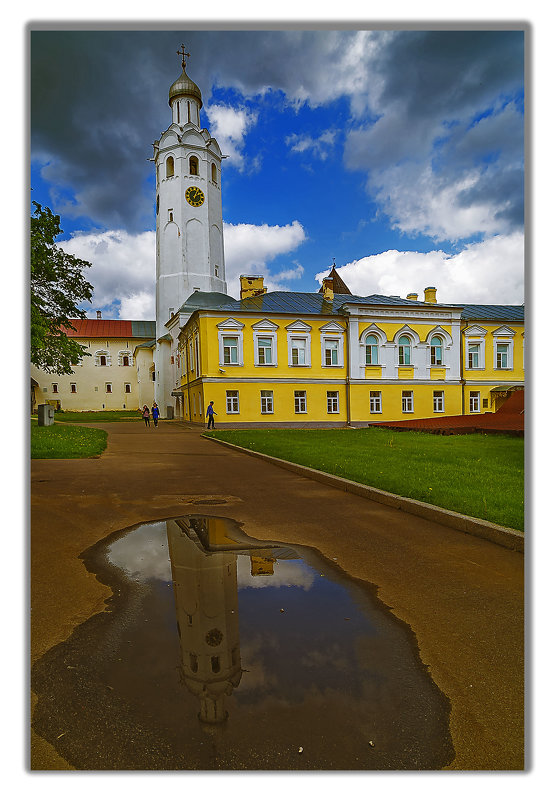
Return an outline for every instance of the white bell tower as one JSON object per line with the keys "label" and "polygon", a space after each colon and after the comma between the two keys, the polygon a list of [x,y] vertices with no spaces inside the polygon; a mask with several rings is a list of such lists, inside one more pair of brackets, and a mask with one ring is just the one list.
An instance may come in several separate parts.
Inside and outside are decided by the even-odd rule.
{"label": "white bell tower", "polygon": [[227,293],[225,275],[221,189],[221,171],[222,153],[217,142],[206,129],[200,127],[200,112],[202,101],[200,88],[187,76],[185,58],[189,56],[183,46],[178,53],[181,57],[182,73],[169,89],[169,101],[172,117],[171,124],[154,144],[154,160],[156,167],[156,334],[157,342],[155,358],[157,403],[164,411],[171,400],[170,371],[168,366],[172,335],[166,325],[173,313],[177,311],[194,291]]}

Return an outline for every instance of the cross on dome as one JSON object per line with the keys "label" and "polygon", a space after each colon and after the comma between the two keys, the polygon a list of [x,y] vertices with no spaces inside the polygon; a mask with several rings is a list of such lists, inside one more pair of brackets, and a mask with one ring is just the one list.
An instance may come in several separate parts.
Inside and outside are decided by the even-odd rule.
{"label": "cross on dome", "polygon": [[181,49],[177,51],[177,55],[181,55],[182,59],[181,63],[183,68],[184,70],[186,66],[185,57],[190,57],[190,53],[186,52],[185,51],[184,45],[182,42]]}

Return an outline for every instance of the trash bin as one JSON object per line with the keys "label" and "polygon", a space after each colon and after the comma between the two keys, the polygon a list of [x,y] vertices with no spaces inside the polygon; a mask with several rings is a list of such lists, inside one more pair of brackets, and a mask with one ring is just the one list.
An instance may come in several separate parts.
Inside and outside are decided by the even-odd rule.
{"label": "trash bin", "polygon": [[38,407],[38,426],[48,426],[54,424],[54,408],[49,404],[40,404]]}

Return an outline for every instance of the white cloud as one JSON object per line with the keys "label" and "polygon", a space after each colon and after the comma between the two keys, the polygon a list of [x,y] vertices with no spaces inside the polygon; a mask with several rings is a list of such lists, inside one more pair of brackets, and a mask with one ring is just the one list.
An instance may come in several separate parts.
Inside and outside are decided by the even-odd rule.
{"label": "white cloud", "polygon": [[264,274],[265,284],[269,290],[286,289],[285,282],[301,277],[303,268],[298,264],[293,268],[274,274],[270,273],[266,264],[278,256],[289,253],[299,247],[304,241],[306,236],[301,223],[295,220],[288,225],[278,226],[224,223],[224,238],[227,288],[230,295],[239,299],[240,291],[240,274]]}
{"label": "white cloud", "polygon": [[[451,256],[440,250],[425,253],[413,251],[402,252],[395,250],[364,257],[336,269],[353,294],[364,295],[376,294],[405,296],[411,292],[417,292],[420,300],[424,300],[423,291],[426,286],[436,286],[438,303],[472,303],[521,304],[524,300],[524,237],[519,232],[504,236],[499,235],[467,246],[458,254]],[[316,275],[314,279],[320,283],[327,271]]]}
{"label": "white cloud", "polygon": [[310,152],[314,157],[323,161],[328,158],[336,138],[336,132],[330,129],[315,138],[308,135],[292,134],[285,139],[286,144],[291,147],[291,151],[299,153]]}
{"label": "white cloud", "polygon": [[94,287],[92,303],[92,312],[98,308],[113,307],[118,300],[121,304],[119,315],[120,319],[155,319],[155,232],[149,231],[134,235],[123,231],[109,231],[101,233],[76,233],[68,240],[59,242],[60,247],[65,251],[91,263],[91,268],[85,272],[85,276]]}
{"label": "white cloud", "polygon": [[212,135],[217,139],[223,154],[229,157],[231,163],[238,169],[242,169],[244,164],[242,151],[244,146],[244,140],[248,130],[257,122],[257,113],[244,108],[237,108],[220,104],[215,104],[205,108],[209,119]]}

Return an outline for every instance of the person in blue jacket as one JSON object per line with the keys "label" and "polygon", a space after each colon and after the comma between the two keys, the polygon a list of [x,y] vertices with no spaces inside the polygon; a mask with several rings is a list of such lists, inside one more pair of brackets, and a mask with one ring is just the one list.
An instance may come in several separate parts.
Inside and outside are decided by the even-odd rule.
{"label": "person in blue jacket", "polygon": [[159,413],[159,409],[156,403],[157,402],[154,402],[151,411],[154,424],[156,428],[158,424]]}
{"label": "person in blue jacket", "polygon": [[213,401],[210,401],[209,405],[207,408],[207,412],[206,416],[208,417],[208,424],[207,428],[210,429],[210,428],[214,429],[214,415],[216,414],[213,408]]}

